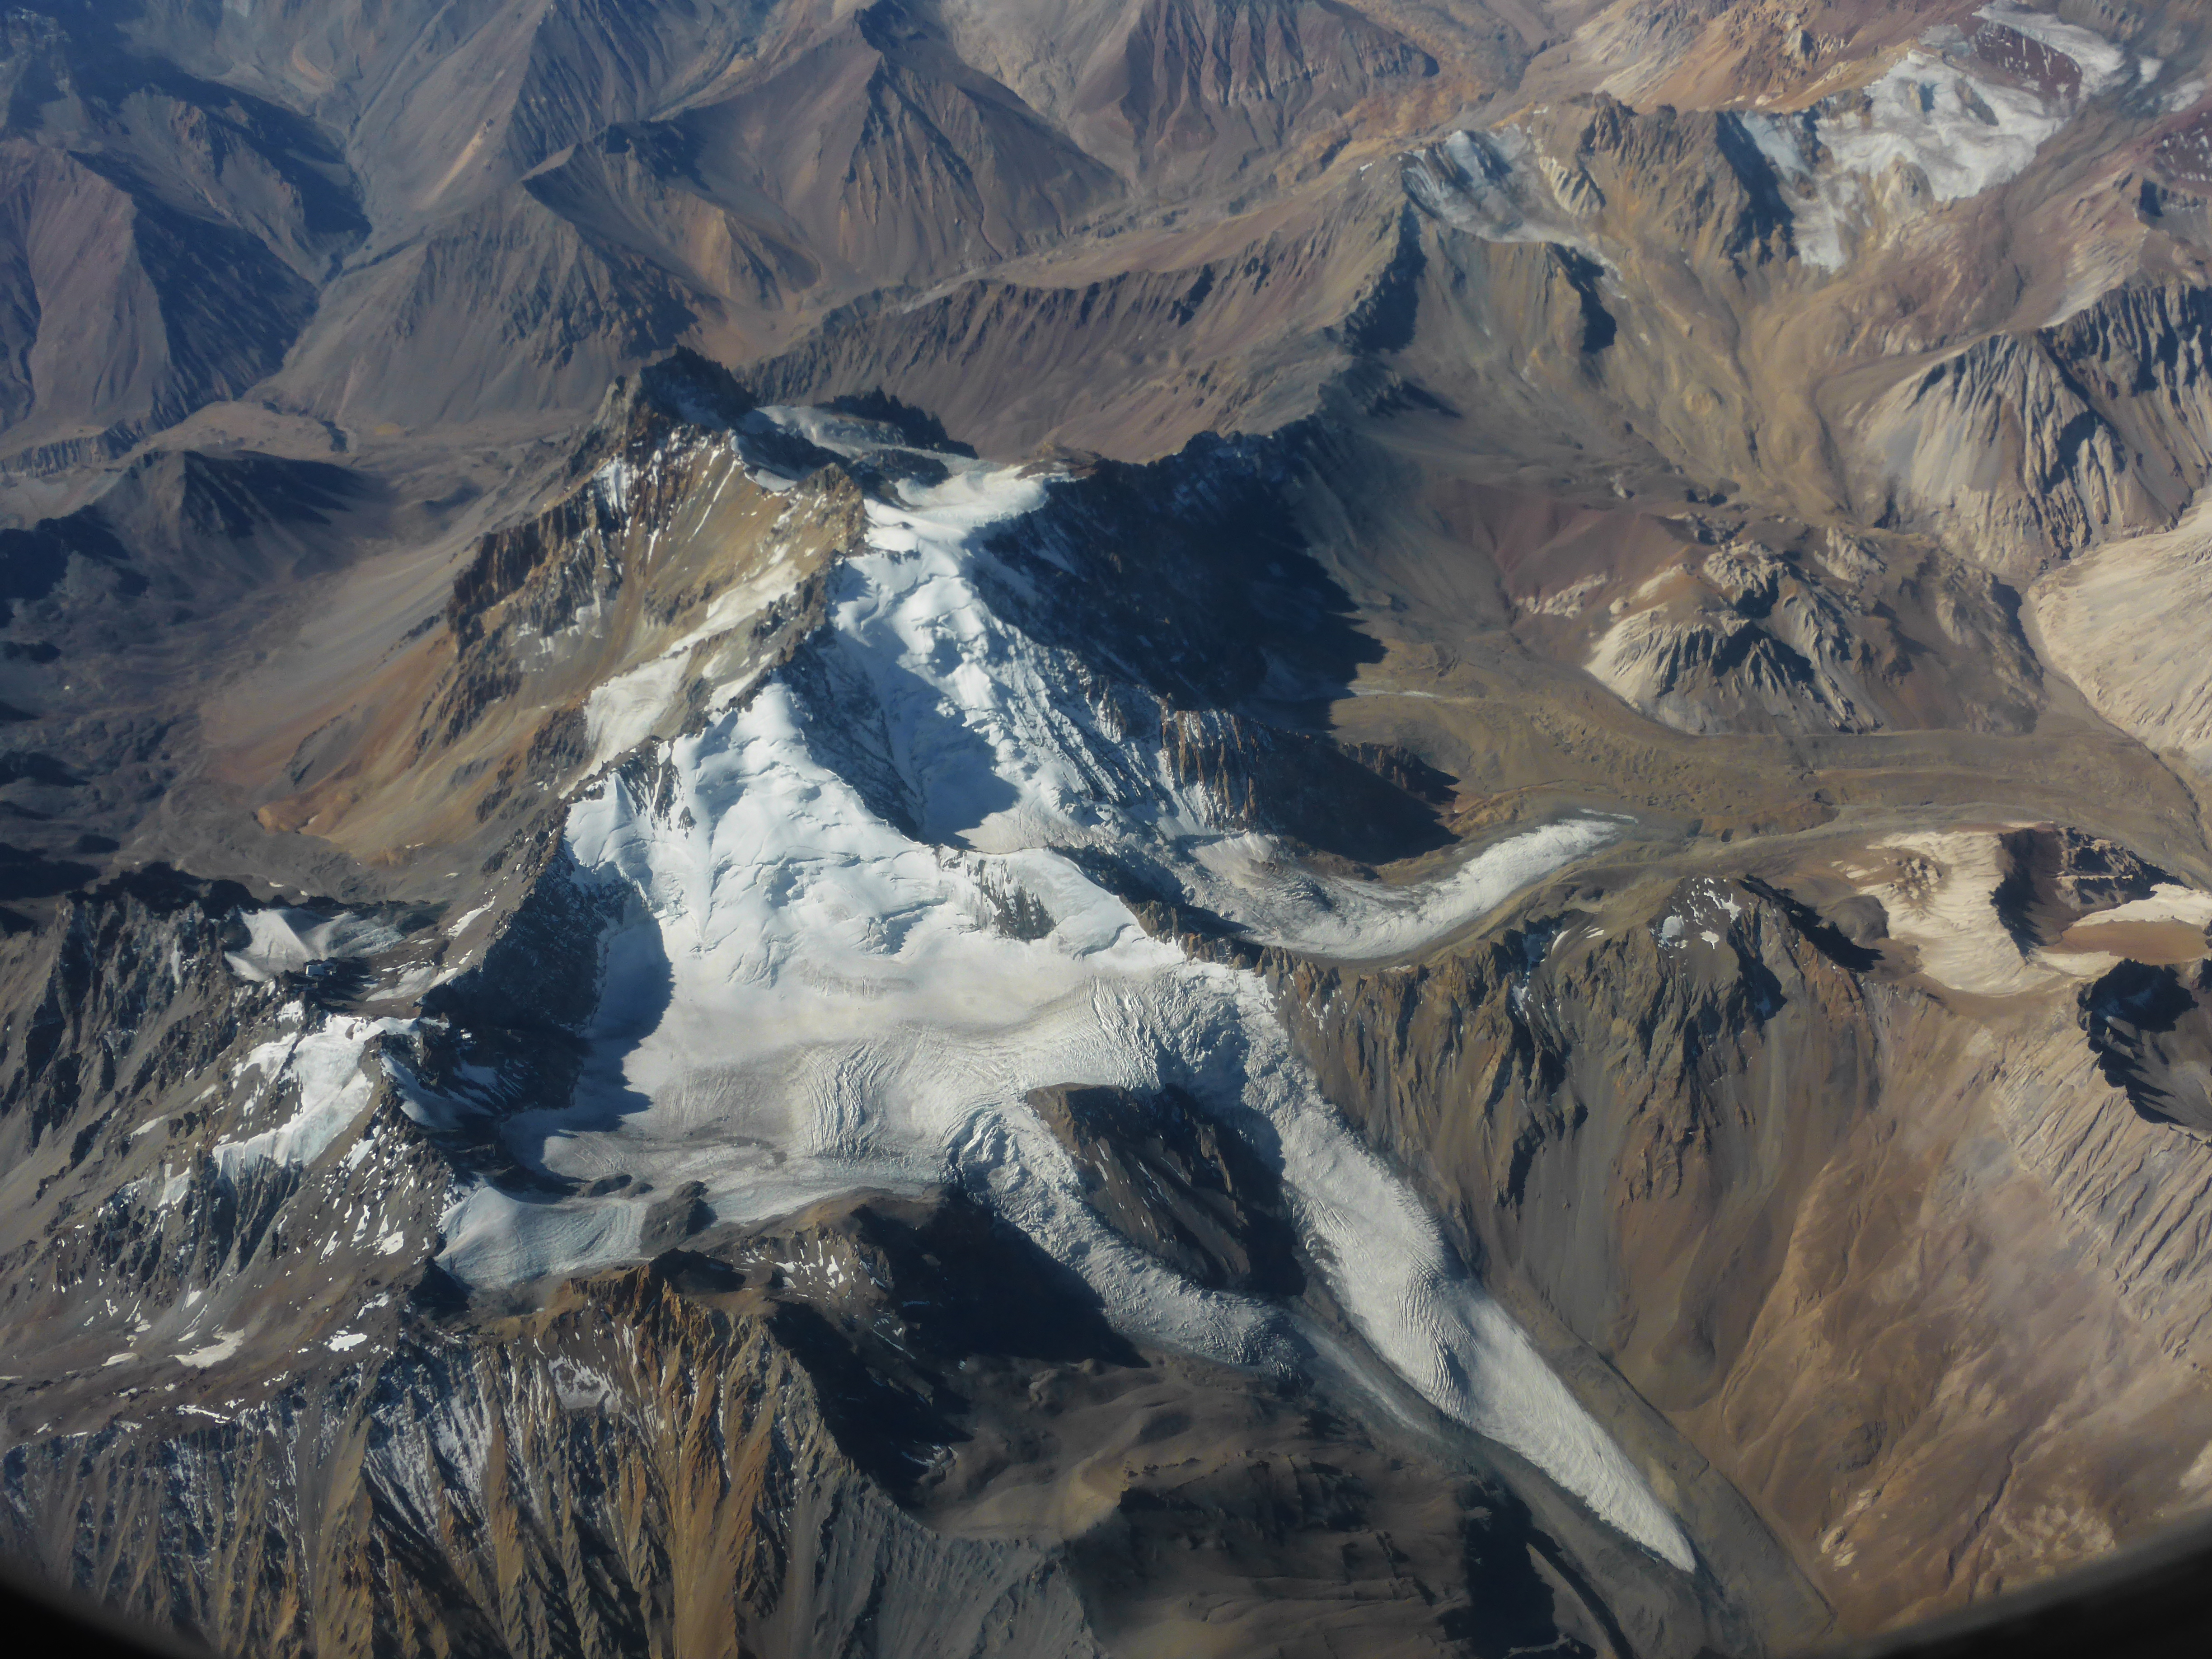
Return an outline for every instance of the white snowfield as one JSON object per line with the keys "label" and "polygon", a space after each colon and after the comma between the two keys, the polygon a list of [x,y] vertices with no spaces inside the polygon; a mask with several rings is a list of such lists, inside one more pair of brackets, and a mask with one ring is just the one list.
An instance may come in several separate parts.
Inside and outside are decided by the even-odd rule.
{"label": "white snowfield", "polygon": [[1844,874],[1883,905],[1890,937],[1915,949],[1921,973],[1951,988],[1990,997],[2009,997],[2102,975],[2123,959],[2095,948],[2099,929],[2130,923],[2175,923],[2212,930],[2212,894],[2171,883],[2157,884],[2150,896],[2093,913],[2068,933],[2070,950],[2025,945],[2012,935],[1998,909],[1996,898],[2008,868],[1996,829],[1917,831],[1889,836],[1870,843],[1869,852],[1889,856],[1881,866],[1840,866]]}
{"label": "white snowfield", "polygon": [[2039,95],[1979,77],[1938,54],[1916,50],[1865,91],[1871,107],[1863,115],[1832,115],[1820,123],[1820,136],[1841,167],[1863,175],[1875,177],[1900,163],[1916,167],[1925,176],[1937,201],[1952,201],[1978,194],[2023,172],[2042,144],[2064,125],[2066,115]]}
{"label": "white snowfield", "polygon": [[[1916,170],[1939,204],[1974,197],[2018,177],[2087,100],[2156,75],[2156,64],[2134,58],[2092,31],[2034,12],[1992,4],[1975,15],[2020,33],[2072,60],[2081,73],[2077,97],[2047,96],[1976,72],[1960,29],[1935,29],[1864,90],[1864,105],[1856,108],[1832,100],[1803,115],[1745,114],[1742,125],[1778,174],[1793,214],[1797,252],[1806,263],[1832,272],[1848,261],[1850,240],[1869,216],[1869,188],[1900,168]],[[1815,140],[1827,155],[1815,163]]]}
{"label": "white snowfield", "polygon": [[[1804,264],[1829,273],[1842,269],[1899,171],[1917,174],[1937,204],[1965,199],[2000,186],[2026,171],[2041,149],[2090,99],[2154,82],[2164,67],[2157,59],[2138,58],[2094,32],[2044,14],[1991,3],[1976,13],[2071,60],[2081,72],[2078,94],[2045,94],[1992,76],[1970,49],[1968,27],[1938,25],[1856,96],[1849,94],[1792,113],[1742,112],[1733,117],[1773,170],[1791,214],[1796,249]],[[1510,125],[1486,131],[1454,133],[1432,149],[1408,152],[1401,161],[1404,185],[1415,203],[1445,224],[1491,242],[1540,241],[1573,247],[1612,269],[1602,243],[1581,226],[1593,199],[1571,167],[1542,153],[1525,127]]]}
{"label": "white snowfield", "polygon": [[1006,468],[954,461],[946,481],[871,510],[870,550],[842,568],[822,653],[835,706],[810,710],[801,679],[781,674],[696,733],[658,747],[668,776],[643,799],[616,775],[571,810],[566,846],[584,876],[626,896],[627,917],[605,937],[604,992],[575,1106],[507,1120],[515,1156],[548,1172],[587,1180],[624,1173],[653,1191],[535,1201],[482,1185],[459,1194],[445,1219],[444,1265],[465,1281],[491,1285],[633,1255],[653,1199],[696,1179],[719,1219],[768,1219],[837,1192],[959,1183],[1080,1275],[1131,1336],[1247,1366],[1295,1364],[1304,1340],[1277,1304],[1200,1289],[1121,1240],[1084,1201],[1073,1163],[1024,1099],[1044,1085],[1180,1085],[1279,1160],[1303,1233],[1341,1304],[1376,1352],[1440,1410],[1527,1457],[1617,1528],[1686,1571],[1695,1565],[1688,1541],[1632,1463],[1551,1370],[1524,1333],[1464,1270],[1413,1193],[1368,1152],[1319,1093],[1258,975],[1190,959],[1155,939],[1064,849],[1116,848],[1184,880],[1187,895],[1264,937],[1352,957],[1411,950],[1620,833],[1603,819],[1559,823],[1501,842],[1428,887],[1323,882],[1303,873],[1176,780],[1156,739],[1123,723],[1074,662],[1039,644],[978,591],[1020,591],[973,532],[1040,504],[1049,484]]}
{"label": "white snowfield", "polygon": [[301,908],[273,907],[240,915],[250,937],[243,951],[226,953],[226,963],[239,977],[251,983],[264,983],[285,972],[300,970],[313,961],[374,955],[398,943],[401,936],[385,925],[346,911],[330,917]]}
{"label": "white snowfield", "polygon": [[1522,128],[1509,125],[1486,132],[1458,131],[1448,136],[1436,150],[1409,152],[1401,161],[1401,176],[1406,190],[1422,208],[1452,227],[1492,243],[1534,242],[1570,246],[1605,264],[1601,246],[1577,227],[1577,203],[1563,198],[1555,179],[1567,176],[1543,155]]}
{"label": "white snowfield", "polygon": [[[2070,112],[2037,94],[1982,78],[1942,53],[1916,48],[1864,90],[1866,103],[1861,110],[1822,109],[1801,115],[1742,115],[1745,131],[1774,168],[1792,214],[1796,246],[1803,262],[1824,271],[1838,270],[1849,261],[1851,244],[1873,212],[1869,190],[1901,168],[1917,170],[1936,203],[1965,199],[1996,187],[2024,172],[2045,143],[2064,125]],[[1827,152],[1816,161],[1816,144]]]}
{"label": "white snowfield", "polygon": [[2087,918],[2097,925],[2141,922],[2178,922],[2201,927],[2212,927],[2212,894],[2170,883],[2156,884],[2148,897],[2126,902]]}
{"label": "white snowfield", "polygon": [[1556,870],[1620,838],[1626,821],[1593,817],[1559,821],[1494,844],[1466,859],[1455,871],[1431,881],[1404,886],[1323,877],[1297,866],[1262,836],[1249,834],[1206,840],[1191,849],[1197,867],[1187,882],[1193,896],[1218,913],[1236,917],[1251,939],[1311,954],[1350,960],[1379,959],[1413,951],[1485,915]]}
{"label": "white snowfield", "polygon": [[257,1071],[263,1079],[255,1104],[277,1097],[287,1081],[297,1085],[296,1107],[283,1121],[245,1139],[218,1143],[212,1150],[219,1170],[231,1180],[256,1163],[312,1164],[371,1105],[375,1091],[374,1079],[362,1067],[362,1054],[370,1039],[378,1034],[406,1030],[411,1023],[402,1019],[337,1018],[318,1030],[261,1044],[246,1055],[240,1071]]}

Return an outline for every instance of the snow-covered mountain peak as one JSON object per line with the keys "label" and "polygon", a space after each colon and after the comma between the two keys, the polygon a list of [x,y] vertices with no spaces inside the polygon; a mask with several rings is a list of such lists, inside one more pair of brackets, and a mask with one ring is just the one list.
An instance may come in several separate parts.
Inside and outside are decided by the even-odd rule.
{"label": "snow-covered mountain peak", "polygon": [[[462,1189],[446,1218],[447,1269],[478,1286],[577,1271],[637,1254],[659,1194],[684,1188],[714,1223],[756,1223],[852,1189],[965,1188],[1079,1276],[1130,1336],[1234,1364],[1296,1368],[1314,1341],[1295,1307],[1195,1285],[1114,1233],[1089,1205],[1076,1170],[1030,1103],[1036,1091],[1066,1085],[1181,1092],[1272,1148],[1308,1248],[1359,1336],[1436,1408],[1525,1455],[1637,1540],[1687,1568],[1688,1546],[1633,1469],[1453,1255],[1414,1195],[1363,1148],[1321,1095],[1258,976],[1150,938],[1126,901],[1086,871],[1084,855],[1108,857],[1265,939],[1357,957],[1413,950],[1616,835],[1619,825],[1586,819],[1511,836],[1441,878],[1404,888],[1300,873],[1208,780],[1178,766],[1171,738],[1179,714],[1022,626],[1025,578],[992,549],[994,530],[1041,507],[1052,484],[1026,471],[946,457],[935,480],[898,479],[868,503],[866,543],[835,570],[821,629],[755,691],[600,779],[568,813],[565,855],[608,926],[573,1100],[516,1103],[495,1132],[514,1162],[571,1194],[556,1199],[488,1178]],[[792,427],[862,454],[853,431],[783,416]]]}

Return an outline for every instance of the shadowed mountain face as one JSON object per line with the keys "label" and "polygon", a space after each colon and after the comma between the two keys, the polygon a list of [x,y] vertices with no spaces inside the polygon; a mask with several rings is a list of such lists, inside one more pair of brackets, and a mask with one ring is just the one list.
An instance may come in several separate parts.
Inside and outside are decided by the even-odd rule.
{"label": "shadowed mountain face", "polygon": [[2212,670],[2197,624],[2211,592],[2212,21],[2199,6],[1512,5],[1471,0],[533,0],[523,5],[98,0],[0,21],[0,1549],[24,1570],[222,1652],[263,1655],[1774,1655],[1897,1628],[2097,1559],[2212,1504]]}

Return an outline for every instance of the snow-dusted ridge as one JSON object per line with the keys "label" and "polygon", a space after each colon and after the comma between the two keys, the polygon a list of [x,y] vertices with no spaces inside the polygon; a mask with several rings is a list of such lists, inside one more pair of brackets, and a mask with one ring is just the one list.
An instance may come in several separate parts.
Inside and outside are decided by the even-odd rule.
{"label": "snow-dusted ridge", "polygon": [[[867,545],[836,573],[828,627],[794,666],[600,782],[571,809],[564,847],[576,879],[620,909],[603,943],[603,990],[574,1105],[507,1117],[501,1133],[521,1163],[585,1186],[621,1174],[630,1187],[600,1197],[521,1195],[486,1182],[457,1194],[445,1220],[444,1266],[467,1283],[506,1283],[635,1255],[653,1200],[693,1181],[720,1220],[767,1219],[839,1191],[959,1183],[1087,1280],[1129,1334],[1242,1365],[1296,1365],[1304,1343],[1289,1313],[1269,1301],[1200,1289],[1122,1241],[1087,1206],[1072,1161],[1024,1098],[1046,1085],[1177,1085],[1277,1152],[1301,1231],[1340,1304],[1373,1349],[1437,1408],[1528,1457],[1627,1534],[1687,1571],[1691,1547],[1632,1465],[1547,1366],[1524,1333],[1459,1265],[1431,1217],[1323,1100],[1258,975],[1188,957],[1142,930],[1128,906],[1085,872],[1086,853],[1114,854],[1259,938],[1353,957],[1414,950],[1621,832],[1617,821],[1577,819],[1514,836],[1421,886],[1329,880],[1302,871],[1178,768],[1130,701],[1020,626],[1024,580],[989,552],[986,528],[1042,503],[1051,476],[941,457],[938,482],[897,484],[869,505]],[[825,447],[855,447],[867,435],[810,413],[770,411]],[[429,1098],[409,1079],[410,1109],[431,1120],[466,1104]]]}
{"label": "snow-dusted ridge", "polygon": [[[1741,111],[1729,115],[1762,158],[1791,214],[1795,248],[1803,263],[1826,273],[1843,269],[1895,172],[1917,172],[1934,202],[1947,203],[1978,196],[2018,177],[2087,100],[2152,84],[2164,69],[2159,60],[2138,58],[2090,29],[2038,12],[1992,3],[1974,16],[2033,42],[2078,70],[2079,86],[2066,91],[2020,84],[1977,56],[1970,32],[1946,23],[1931,29],[1865,87],[1792,113]],[[1494,242],[1540,241],[1570,248],[1608,265],[1604,247],[1580,222],[1598,199],[1574,167],[1548,155],[1517,123],[1484,132],[1462,131],[1402,159],[1405,187],[1419,207],[1450,227]]]}
{"label": "snow-dusted ridge", "polygon": [[2039,13],[1991,3],[1975,15],[2026,37],[2071,62],[2081,76],[2078,94],[2069,96],[2011,84],[1985,70],[1966,50],[1969,38],[1953,27],[1936,28],[1854,99],[1832,100],[1802,115],[1743,114],[1742,126],[1775,170],[1793,211],[1799,255],[1809,264],[1831,271],[1846,263],[1851,228],[1868,213],[1868,190],[1899,167],[1917,170],[1936,202],[1959,201],[1997,187],[2025,172],[2042,147],[2075,114],[2079,102],[2134,82],[2142,66],[2116,45],[2093,32]]}

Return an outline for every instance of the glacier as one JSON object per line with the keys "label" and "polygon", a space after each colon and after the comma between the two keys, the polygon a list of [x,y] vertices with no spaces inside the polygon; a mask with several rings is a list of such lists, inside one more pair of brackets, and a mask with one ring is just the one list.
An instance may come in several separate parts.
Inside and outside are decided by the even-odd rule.
{"label": "glacier", "polygon": [[[1109,850],[1179,883],[1183,895],[1264,940],[1357,957],[1404,952],[1477,919],[1540,878],[1617,837],[1618,820],[1573,818],[1514,834],[1419,886],[1340,880],[1304,872],[1170,758],[1115,693],[1020,625],[1024,578],[993,555],[989,529],[1036,509],[1054,485],[1051,473],[939,457],[938,477],[891,483],[869,502],[866,545],[840,566],[812,659],[710,706],[696,731],[647,744],[601,776],[569,809],[563,851],[574,876],[619,912],[602,939],[602,989],[573,1103],[507,1116],[500,1133],[525,1167],[606,1192],[547,1195],[477,1182],[453,1195],[441,1262],[466,1284],[500,1285],[635,1255],[653,1193],[694,1182],[719,1221],[765,1220],[838,1193],[952,1184],[969,1192],[1082,1277],[1130,1336],[1237,1365],[1291,1368],[1312,1348],[1291,1310],[1265,1299],[1200,1288],[1122,1240],[1085,1203],[1074,1162],[1026,1103],[1030,1091],[1063,1083],[1183,1090],[1279,1161],[1300,1232],[1340,1306],[1371,1350],[1439,1411],[1535,1463],[1619,1530],[1686,1571],[1696,1559],[1683,1533],[1629,1460],[1552,1371],[1527,1334],[1461,1264],[1431,1216],[1324,1100],[1258,973],[1188,956],[1144,931],[1129,905],[1086,870],[1085,852]],[[818,444],[852,450],[866,438],[795,411],[769,411]]]}

